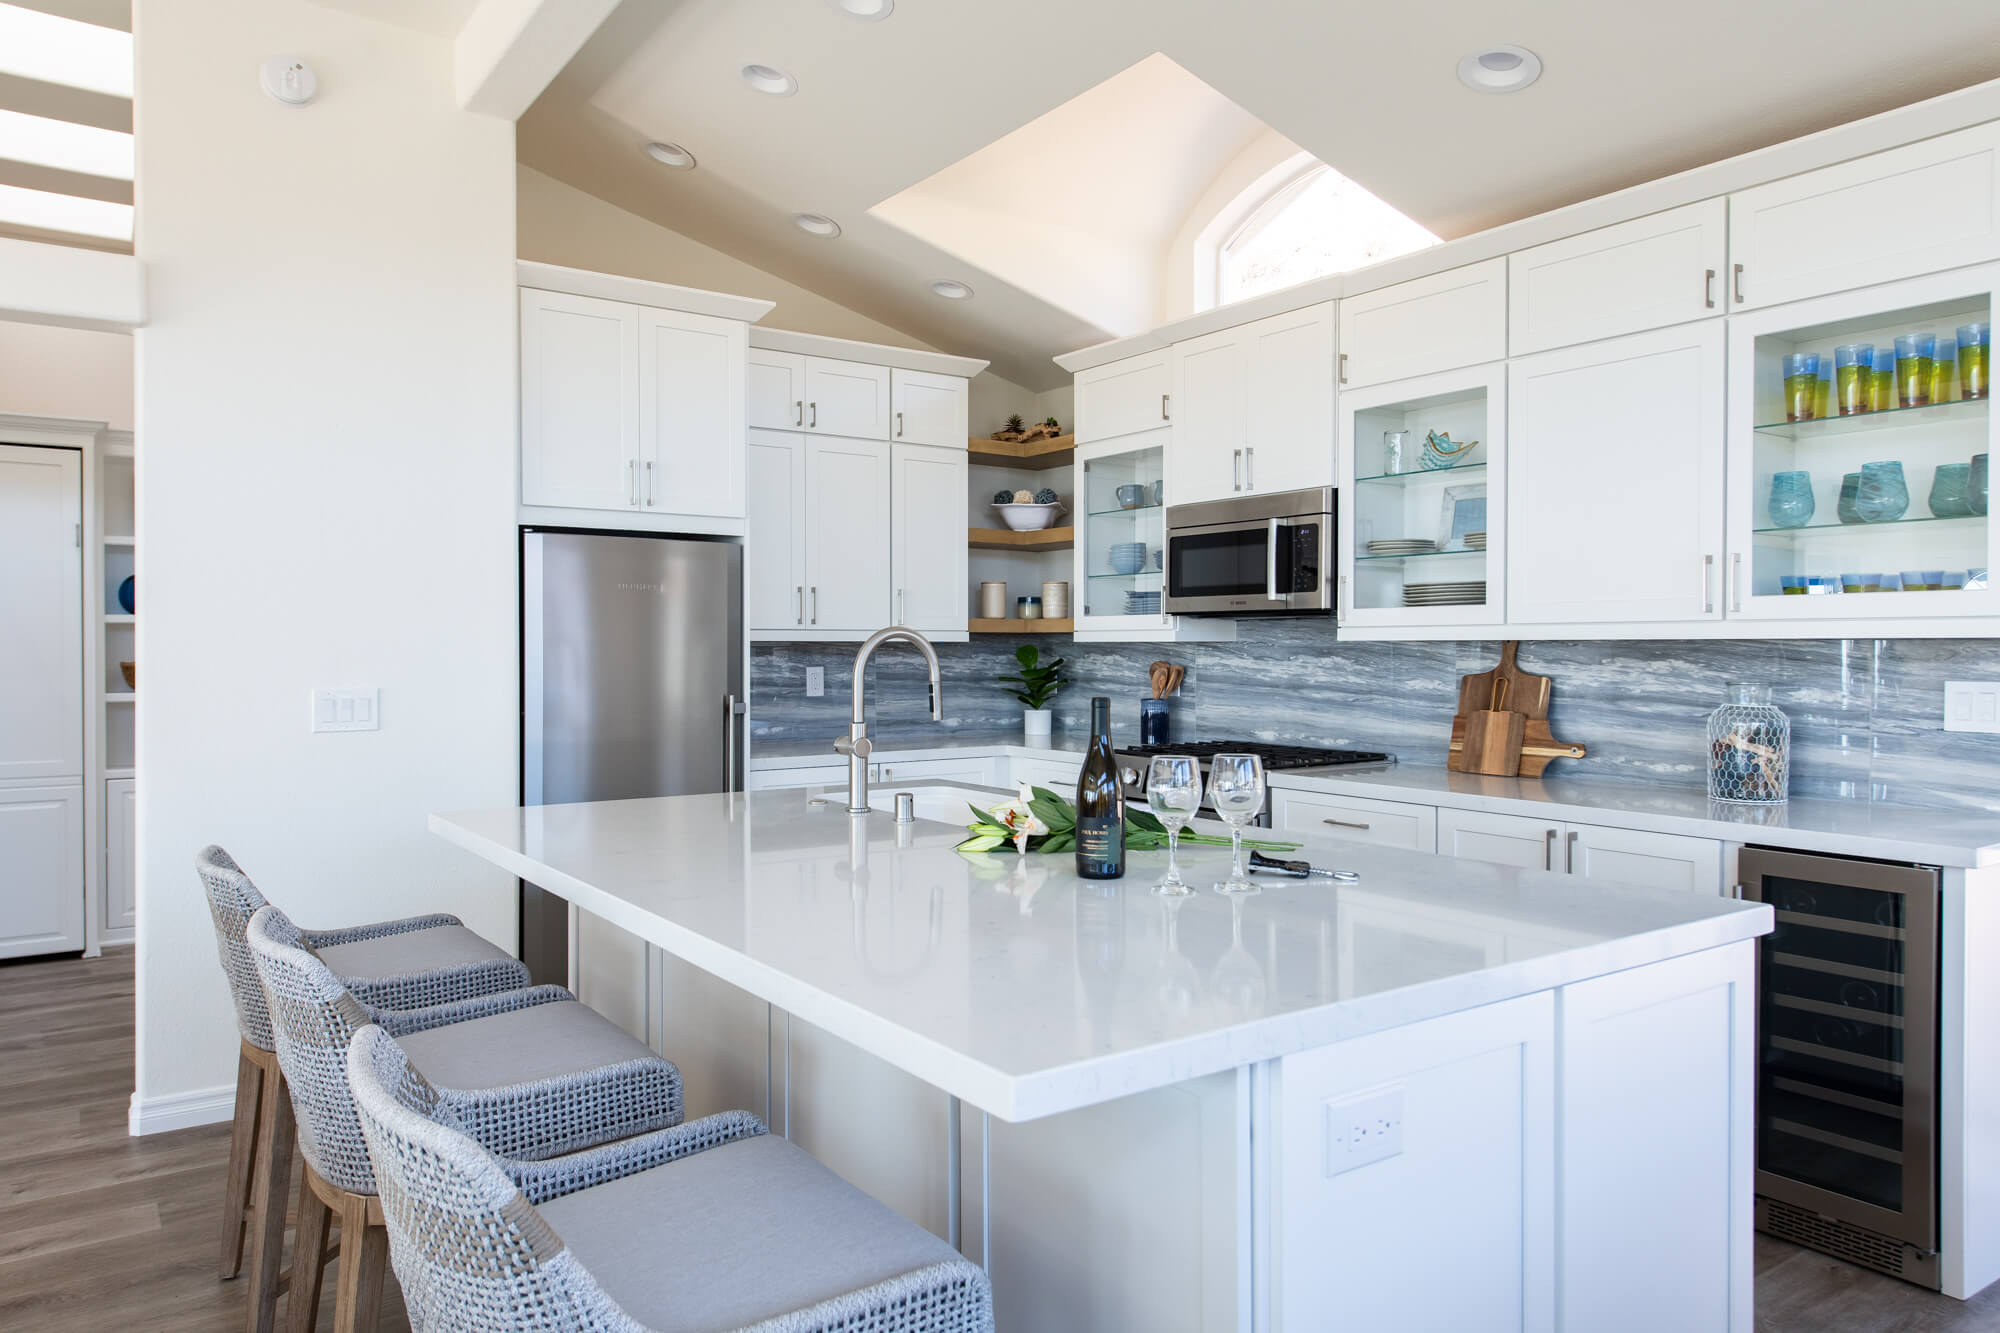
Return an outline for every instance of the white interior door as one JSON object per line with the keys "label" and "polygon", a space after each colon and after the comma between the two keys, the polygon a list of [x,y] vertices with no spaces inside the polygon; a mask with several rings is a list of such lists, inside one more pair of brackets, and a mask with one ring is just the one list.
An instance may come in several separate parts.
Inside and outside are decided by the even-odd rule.
{"label": "white interior door", "polygon": [[638,307],[625,303],[534,289],[520,290],[522,503],[527,505],[620,510],[641,505],[638,422]]}
{"label": "white interior door", "polygon": [[1248,327],[1246,354],[1247,377],[1244,482],[1245,491],[1274,493],[1335,484],[1334,365],[1334,305],[1329,302],[1258,321]]}
{"label": "white interior door", "polygon": [[1713,320],[1517,359],[1509,367],[1508,621],[1521,624],[1695,621],[1720,617],[1725,479],[1724,327]]}
{"label": "white interior door", "polygon": [[804,628],[807,614],[805,562],[805,437],[797,433],[749,430],[746,454],[747,493],[746,620],[751,631]]}
{"label": "white interior door", "polygon": [[736,518],[745,517],[744,458],[734,443],[744,438],[746,325],[740,321],[660,309],[639,308],[639,419],[644,507],[670,513]]}
{"label": "white interior door", "polygon": [[890,369],[885,366],[809,357],[805,366],[806,428],[818,433],[864,439],[887,440],[890,436]]}
{"label": "white interior door", "polygon": [[83,791],[80,779],[60,784],[0,789],[0,867],[4,867],[4,892],[0,892],[0,959],[80,950],[84,947],[83,872]]}
{"label": "white interior door", "polygon": [[893,613],[897,624],[925,631],[963,634],[966,630],[970,597],[964,507],[967,485],[968,455],[965,449],[896,443],[893,447],[893,556],[896,603]]}
{"label": "white interior door", "polygon": [[[84,712],[80,453],[72,449],[0,446],[0,585],[0,784],[45,779],[82,780]],[[12,871],[0,869],[0,883]]]}
{"label": "white interior door", "polygon": [[896,442],[966,449],[969,435],[969,381],[962,377],[897,369],[891,371],[894,421],[892,437]]}
{"label": "white interior door", "polygon": [[1232,329],[1174,345],[1174,423],[1168,450],[1168,470],[1173,479],[1173,503],[1180,504],[1228,498],[1243,491],[1243,452],[1245,445],[1246,350],[1250,341],[1243,329]]}
{"label": "white interior door", "polygon": [[1437,853],[1534,869],[1560,869],[1561,862],[1557,845],[1564,830],[1561,822],[1440,807],[1437,814]]}
{"label": "white interior door", "polygon": [[746,394],[748,427],[767,429],[803,429],[805,424],[805,359],[803,355],[752,347],[747,353]]}
{"label": "white interior door", "polygon": [[[805,494],[807,629],[871,632],[892,623],[892,601],[890,444],[871,440],[810,438],[807,443]],[[965,512],[962,486],[952,515],[959,519]]]}

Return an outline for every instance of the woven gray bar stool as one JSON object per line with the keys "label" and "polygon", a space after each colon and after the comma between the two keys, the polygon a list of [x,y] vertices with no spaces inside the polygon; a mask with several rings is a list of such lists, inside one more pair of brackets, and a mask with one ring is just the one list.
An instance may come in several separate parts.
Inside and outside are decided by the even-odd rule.
{"label": "woven gray bar stool", "polygon": [[[247,1239],[250,1277],[247,1322],[251,1333],[271,1333],[280,1296],[286,1189],[289,1181],[294,1128],[290,1101],[285,1093],[263,992],[244,937],[250,918],[268,901],[225,850],[211,844],[195,857],[211,911],[218,952],[237,1015],[240,1043],[234,1123],[222,1222],[220,1276],[228,1280],[243,1270]],[[339,929],[304,931],[302,936],[366,1003],[410,1009],[530,986],[527,967],[463,926],[456,916],[435,914]]]}
{"label": "woven gray bar stool", "polygon": [[380,1190],[393,1261],[415,1329],[422,1333],[708,1333],[752,1328],[765,1333],[990,1333],[994,1325],[987,1275],[940,1240],[846,1183],[746,1112],[728,1113],[565,1158],[530,1163],[500,1159],[471,1139],[450,1100],[429,1085],[387,1030],[371,1025],[358,1032],[347,1055],[348,1075]]}
{"label": "woven gray bar stool", "polygon": [[337,1333],[375,1328],[388,1249],[376,1183],[347,1082],[345,1056],[352,1034],[372,1022],[402,1038],[443,1106],[479,1143],[507,1156],[532,1159],[582,1149],[679,1124],[683,1093],[676,1069],[559,987],[545,986],[414,1010],[386,1010],[364,1006],[307,947],[296,927],[274,906],[265,906],[251,920],[247,938],[266,996],[305,1162],[289,1286],[289,1328],[307,1333],[315,1326],[331,1221],[337,1214],[342,1230],[334,1318]]}

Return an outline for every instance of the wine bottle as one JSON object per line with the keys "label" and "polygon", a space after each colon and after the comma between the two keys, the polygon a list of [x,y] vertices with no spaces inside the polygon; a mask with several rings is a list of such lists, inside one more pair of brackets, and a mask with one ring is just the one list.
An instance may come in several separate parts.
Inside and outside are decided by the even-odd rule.
{"label": "wine bottle", "polygon": [[1087,879],[1117,879],[1125,873],[1125,823],[1124,798],[1113,753],[1110,731],[1110,699],[1100,696],[1091,700],[1091,739],[1080,774],[1076,794],[1075,854],[1077,875]]}

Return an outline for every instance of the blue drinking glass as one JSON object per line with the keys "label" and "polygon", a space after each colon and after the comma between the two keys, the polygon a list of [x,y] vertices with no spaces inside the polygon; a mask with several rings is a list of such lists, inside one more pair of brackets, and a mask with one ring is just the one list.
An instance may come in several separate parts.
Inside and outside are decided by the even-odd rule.
{"label": "blue drinking glass", "polygon": [[1862,521],[1871,523],[1896,521],[1906,513],[1909,505],[1909,494],[1901,463],[1897,461],[1880,461],[1863,464],[1860,474],[1860,482],[1854,507]]}
{"label": "blue drinking glass", "polygon": [[1988,511],[1988,454],[1975,454],[1970,462],[1966,492],[1968,507],[1972,514],[1984,516]]}
{"label": "blue drinking glass", "polygon": [[1855,506],[1860,484],[1860,473],[1846,473],[1842,480],[1837,503],[1837,517],[1842,524],[1857,524],[1863,521]]}
{"label": "blue drinking glass", "polygon": [[1945,518],[1971,515],[1967,492],[1971,468],[1969,463],[1940,464],[1936,470],[1928,501],[1930,511],[1934,517]]}
{"label": "blue drinking glass", "polygon": [[1809,523],[1816,511],[1811,476],[1806,471],[1786,471],[1774,474],[1768,506],[1768,512],[1773,525],[1780,528],[1799,528]]}

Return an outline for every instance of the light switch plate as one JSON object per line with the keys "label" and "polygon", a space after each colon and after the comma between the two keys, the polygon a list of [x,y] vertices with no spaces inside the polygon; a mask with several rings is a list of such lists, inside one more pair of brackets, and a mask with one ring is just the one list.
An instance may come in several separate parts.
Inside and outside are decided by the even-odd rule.
{"label": "light switch plate", "polygon": [[2000,682],[1977,682],[1947,681],[1945,687],[1945,708],[1944,729],[1948,731],[1990,733],[2000,734]]}
{"label": "light switch plate", "polygon": [[360,689],[314,689],[311,693],[310,730],[315,733],[328,732],[354,732],[379,730],[379,688]]}
{"label": "light switch plate", "polygon": [[806,669],[806,697],[813,698],[822,697],[825,692],[825,668],[821,666],[811,666]]}
{"label": "light switch plate", "polygon": [[1329,1177],[1402,1154],[1402,1136],[1404,1088],[1398,1085],[1375,1090],[1342,1100],[1324,1104],[1324,1174]]}

